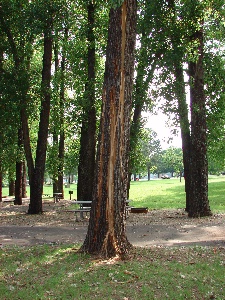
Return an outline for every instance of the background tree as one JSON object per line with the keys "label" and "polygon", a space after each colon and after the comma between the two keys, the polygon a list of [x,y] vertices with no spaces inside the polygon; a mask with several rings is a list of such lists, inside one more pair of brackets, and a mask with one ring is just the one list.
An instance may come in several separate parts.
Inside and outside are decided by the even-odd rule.
{"label": "background tree", "polygon": [[52,16],[53,15],[49,14],[44,27],[44,43],[43,66],[42,73],[41,108],[39,126],[37,145],[35,163],[31,162],[33,168],[30,180],[30,201],[28,213],[33,214],[42,213],[42,198],[45,166],[47,146],[48,130],[49,123],[50,105],[50,98],[51,100],[50,92],[51,74],[52,52],[53,40],[52,36],[53,22]]}
{"label": "background tree", "polygon": [[92,200],[92,196],[94,177],[95,154],[96,142],[96,117],[95,94],[95,82],[96,78],[95,63],[96,59],[95,40],[95,34],[94,29],[96,25],[95,16],[95,5],[93,1],[88,1],[86,8],[87,10],[87,49],[87,81],[85,85],[84,100],[82,123],[81,132],[79,161],[78,172],[77,199],[80,200]]}
{"label": "background tree", "polygon": [[162,154],[162,159],[164,167],[163,173],[171,172],[173,178],[174,174],[174,173],[179,174],[183,171],[183,160],[182,149],[173,147],[169,147],[169,148],[163,151]]}

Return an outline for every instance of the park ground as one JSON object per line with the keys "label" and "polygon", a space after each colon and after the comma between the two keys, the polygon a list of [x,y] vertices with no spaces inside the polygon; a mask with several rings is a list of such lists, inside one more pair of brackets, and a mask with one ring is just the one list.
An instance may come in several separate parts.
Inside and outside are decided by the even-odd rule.
{"label": "park ground", "polygon": [[[22,206],[14,206],[11,198],[5,198],[0,205],[0,217],[1,221],[0,228],[0,246],[2,247],[10,245],[23,246],[43,244],[82,244],[87,231],[88,222],[88,218],[81,220],[77,219],[73,212],[70,211],[71,204],[71,200],[62,200],[55,204],[52,199],[44,199],[43,204],[44,213],[41,215],[27,215],[29,199],[24,199]],[[161,246],[202,246],[225,247],[225,240],[224,236],[225,228],[225,214],[215,214],[209,217],[194,219],[189,219],[183,208],[179,209],[159,210],[149,210],[147,214],[136,214],[130,213],[126,221],[126,228],[129,241],[135,246],[148,248],[154,246],[160,247]]]}

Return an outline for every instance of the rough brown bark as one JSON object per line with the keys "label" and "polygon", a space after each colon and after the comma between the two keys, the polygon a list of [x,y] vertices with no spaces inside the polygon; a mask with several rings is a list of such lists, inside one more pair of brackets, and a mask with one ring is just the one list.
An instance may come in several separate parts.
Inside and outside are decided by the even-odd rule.
{"label": "rough brown bark", "polygon": [[193,39],[198,42],[198,56],[196,61],[191,61],[189,64],[189,74],[191,82],[190,85],[191,113],[191,179],[190,202],[188,213],[190,217],[200,217],[212,215],[209,205],[208,196],[208,172],[207,149],[207,138],[205,97],[204,90],[203,54],[203,30],[202,28],[196,32]]}
{"label": "rough brown bark", "polygon": [[26,169],[26,165],[24,161],[23,161],[22,165],[23,164],[22,180],[22,198],[27,198],[27,190],[26,188],[27,184]]}
{"label": "rough brown bark", "polygon": [[49,123],[50,105],[50,93],[51,71],[52,49],[52,42],[51,30],[52,26],[51,21],[46,23],[46,29],[44,33],[44,52],[43,59],[42,82],[42,96],[40,117],[39,126],[37,146],[36,153],[35,166],[30,182],[30,202],[28,212],[30,214],[35,214],[42,213],[42,199],[44,176],[45,166],[47,146],[48,130]]}
{"label": "rough brown bark", "polygon": [[130,128],[130,117],[132,105],[132,88],[133,78],[136,19],[136,0],[128,0],[123,2],[122,7],[110,10],[110,21],[108,33],[108,40],[106,56],[105,74],[103,92],[103,100],[99,141],[97,155],[97,160],[93,198],[93,205],[91,213],[87,235],[81,250],[87,252],[95,254],[100,254],[106,257],[111,257],[117,255],[125,255],[131,246],[126,236],[124,220],[125,216],[125,201],[127,197],[128,166],[129,150]]}
{"label": "rough brown bark", "polygon": [[85,95],[84,97],[88,100],[84,102],[88,104],[83,108],[83,118],[81,131],[80,146],[78,173],[77,196],[78,200],[88,201],[92,200],[92,196],[94,179],[95,160],[96,148],[96,120],[95,97],[95,37],[94,33],[95,17],[95,7],[91,0],[87,6],[88,14],[88,33],[87,37],[88,41],[88,52],[87,56],[88,66],[88,81],[85,87]]}

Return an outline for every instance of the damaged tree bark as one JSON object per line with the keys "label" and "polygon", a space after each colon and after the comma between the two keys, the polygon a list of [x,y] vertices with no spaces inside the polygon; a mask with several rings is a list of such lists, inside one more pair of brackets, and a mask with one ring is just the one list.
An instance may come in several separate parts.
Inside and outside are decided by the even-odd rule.
{"label": "damaged tree bark", "polygon": [[98,146],[94,189],[93,194],[93,205],[91,213],[87,235],[83,245],[81,251],[95,254],[99,254],[105,257],[112,257],[116,255],[124,256],[131,246],[126,236],[124,220],[125,216],[125,203],[127,198],[128,164],[130,132],[130,125],[132,97],[132,91],[134,64],[134,54],[136,34],[136,0],[128,0],[123,2],[122,6],[110,11],[110,21],[108,32],[108,40],[106,57],[105,74],[103,90],[103,101],[100,128],[100,133]]}

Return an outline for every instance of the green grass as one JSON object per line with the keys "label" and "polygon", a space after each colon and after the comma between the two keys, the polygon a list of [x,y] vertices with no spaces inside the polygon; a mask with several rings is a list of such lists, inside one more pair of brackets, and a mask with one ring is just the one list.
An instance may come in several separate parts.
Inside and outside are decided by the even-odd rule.
{"label": "green grass", "polygon": [[[185,183],[183,177],[180,183],[179,179],[174,178],[167,180],[162,180],[142,181],[132,182],[131,185],[129,198],[133,200],[132,205],[136,207],[147,207],[150,209],[170,209],[185,208],[185,189],[184,187]],[[209,176],[209,190],[208,194],[209,196],[210,206],[213,212],[225,212],[225,199],[224,195],[225,187],[225,177],[221,176]]]}
{"label": "green grass", "polygon": [[40,246],[27,248],[6,248],[0,249],[0,262],[1,266],[0,279],[0,292],[2,299],[8,300],[19,299],[31,300],[40,299],[109,299],[117,300],[132,299],[174,299],[178,300],[189,299],[224,299],[224,292],[225,284],[224,277],[225,253],[224,249],[194,248],[180,248],[172,249],[166,248],[136,249],[132,252],[129,260],[123,261],[116,260],[104,261],[79,254],[74,246]]}
{"label": "green grass", "polygon": [[[129,198],[134,201],[130,205],[137,207],[147,207],[150,209],[170,209],[185,208],[185,203],[184,178],[180,183],[180,179],[174,178],[173,179],[144,181],[131,182]],[[225,212],[225,200],[224,196],[225,186],[225,176],[209,176],[209,199],[211,208],[214,213],[221,212]],[[72,199],[75,199],[77,195],[77,184],[71,184],[69,188],[64,188],[64,195],[65,199],[70,199],[69,191],[73,191]],[[52,195],[52,186],[46,185],[44,187],[44,193]],[[4,186],[3,191],[3,195],[8,195],[8,188]],[[27,188],[27,193],[29,196],[29,185]]]}

